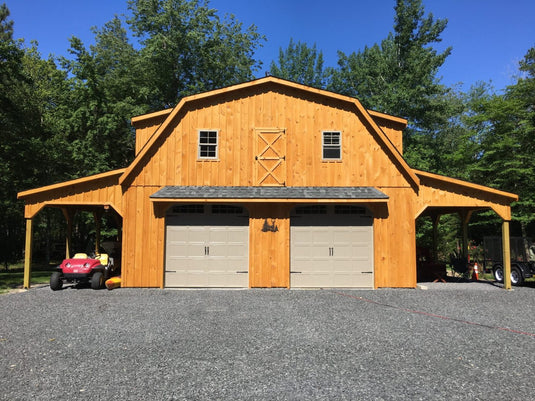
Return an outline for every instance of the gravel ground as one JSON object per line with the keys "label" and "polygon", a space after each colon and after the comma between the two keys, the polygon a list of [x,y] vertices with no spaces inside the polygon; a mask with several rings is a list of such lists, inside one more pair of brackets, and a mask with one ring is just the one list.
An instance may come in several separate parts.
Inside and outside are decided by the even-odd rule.
{"label": "gravel ground", "polygon": [[47,287],[0,296],[0,400],[180,400],[184,399],[269,400],[347,399],[352,400],[534,400],[535,344],[535,288],[521,287],[507,292],[489,284],[467,283],[462,285],[448,284],[428,284],[425,290],[247,290],[230,291],[202,290],[117,289],[113,291],[69,288],[54,293]]}

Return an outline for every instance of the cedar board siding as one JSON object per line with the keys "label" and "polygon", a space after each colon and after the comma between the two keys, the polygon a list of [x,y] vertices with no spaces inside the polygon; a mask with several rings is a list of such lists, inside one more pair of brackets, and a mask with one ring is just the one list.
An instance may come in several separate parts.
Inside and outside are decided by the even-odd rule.
{"label": "cedar board siding", "polygon": [[[291,90],[286,94],[273,91],[262,93],[242,90],[233,97],[231,93],[188,103],[148,155],[142,168],[138,169],[131,185],[138,186],[152,185],[156,186],[175,185],[254,185],[255,150],[255,128],[276,128],[285,129],[287,142],[286,149],[287,186],[340,186],[409,187],[408,182],[394,163],[393,157],[388,157],[383,147],[370,132],[363,119],[356,116],[357,110],[347,103],[334,100],[327,104],[322,97],[312,95],[310,100],[291,95]],[[219,156],[217,161],[201,161],[197,160],[198,132],[201,128],[219,130]],[[322,145],[322,134],[323,130],[338,130],[342,132],[342,162],[323,162],[321,153]]]}
{"label": "cedar board siding", "polygon": [[163,122],[167,116],[167,114],[158,113],[154,113],[155,115],[154,117],[143,119],[140,121],[135,122],[136,118],[132,118],[132,124],[136,127],[135,150],[135,155],[137,155],[148,141],[149,139],[156,130]]}
{"label": "cedar board siding", "polygon": [[[45,206],[55,206],[60,207],[64,206],[91,205],[110,205],[119,215],[123,216],[122,199],[122,190],[120,185],[118,185],[118,174],[114,172],[102,174],[102,177],[75,180],[62,184],[51,185],[40,190],[27,191],[19,194],[19,198],[25,198],[25,218],[32,218]],[[45,189],[50,187],[50,191]]]}
{"label": "cedar board siding", "polygon": [[[374,221],[375,245],[375,287],[412,287],[416,285],[414,244],[415,240],[414,213],[411,209],[415,193],[380,141],[371,134],[371,129],[352,104],[312,94],[303,97],[302,92],[287,88],[283,92],[255,87],[186,103],[137,171],[125,195],[124,208],[128,212],[123,229],[123,260],[130,262],[123,267],[123,284],[127,287],[162,287],[164,274],[165,209],[155,214],[155,207],[167,208],[170,204],[157,205],[148,198],[164,185],[254,186],[255,169],[256,129],[285,129],[286,151],[286,186],[374,186],[392,197]],[[290,211],[294,205],[245,203],[250,215],[249,282],[251,287],[288,287],[290,282]],[[197,159],[198,129],[219,130],[218,161],[201,161]],[[342,162],[322,162],[322,133],[325,129],[342,131]],[[261,232],[266,217],[277,225],[278,232]],[[369,204],[370,209],[382,208],[376,204]]]}
{"label": "cedar board siding", "polygon": [[165,210],[163,205],[152,203],[149,197],[159,189],[151,186],[144,187],[137,186],[128,188],[124,195],[124,207],[127,213],[123,221],[123,245],[122,287],[162,287],[164,274]]}
{"label": "cedar board siding", "polygon": [[412,189],[404,188],[377,188],[390,197],[388,204],[371,204],[367,206],[374,214],[374,240],[375,288],[386,287],[407,287],[412,288],[416,286],[416,238],[414,212],[414,201],[417,196]]}
{"label": "cedar board siding", "polygon": [[418,173],[421,180],[419,195],[415,200],[416,210],[415,218],[422,214],[427,207],[443,207],[486,208],[491,209],[503,219],[507,221],[511,220],[511,213],[510,202],[519,198],[511,198],[512,194],[505,194],[500,191],[493,191],[489,188],[482,187],[478,189],[479,186],[471,183],[463,183],[467,185],[459,185],[456,180],[451,179],[447,177],[437,177],[437,179],[422,175]]}
{"label": "cedar board siding", "polygon": [[[251,204],[245,205],[248,209],[250,214],[249,239],[249,287],[267,287],[271,288],[280,287],[288,288],[290,284],[290,211],[293,206],[286,204]],[[278,231],[274,232],[270,231],[264,232],[262,229],[266,218],[270,224],[275,224]]]}

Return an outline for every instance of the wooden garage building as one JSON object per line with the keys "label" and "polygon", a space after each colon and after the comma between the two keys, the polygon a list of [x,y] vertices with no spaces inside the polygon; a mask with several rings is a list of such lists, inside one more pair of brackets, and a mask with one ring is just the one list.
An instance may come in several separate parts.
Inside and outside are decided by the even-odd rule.
{"label": "wooden garage building", "polygon": [[32,219],[44,206],[62,208],[70,228],[74,210],[93,210],[97,218],[104,208],[113,209],[122,220],[122,285],[126,287],[353,287],[416,287],[415,220],[422,215],[431,215],[436,222],[443,213],[460,213],[466,223],[474,210],[491,209],[504,220],[504,239],[507,244],[511,202],[518,199],[516,195],[410,168],[403,157],[402,132],[407,123],[404,119],[365,109],[357,99],[270,77],[184,98],[175,108],[132,118],[136,132],[136,157],[127,168],[19,193],[19,198],[24,200],[27,223],[26,268],[28,276],[31,262]]}

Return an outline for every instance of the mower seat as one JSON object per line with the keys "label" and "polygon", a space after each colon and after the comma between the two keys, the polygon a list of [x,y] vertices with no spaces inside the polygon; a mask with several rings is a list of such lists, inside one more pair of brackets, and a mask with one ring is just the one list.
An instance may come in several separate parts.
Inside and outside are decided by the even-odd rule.
{"label": "mower seat", "polygon": [[73,259],[88,259],[88,257],[86,253],[76,253],[73,257]]}
{"label": "mower seat", "polygon": [[109,261],[109,255],[104,253],[103,253],[98,256],[97,257],[96,259],[100,260],[101,265],[106,266],[108,265]]}

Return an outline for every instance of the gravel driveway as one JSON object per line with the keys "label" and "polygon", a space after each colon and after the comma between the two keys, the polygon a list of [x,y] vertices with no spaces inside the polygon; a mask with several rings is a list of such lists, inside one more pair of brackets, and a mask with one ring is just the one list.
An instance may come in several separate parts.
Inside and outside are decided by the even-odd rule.
{"label": "gravel driveway", "polygon": [[521,287],[508,292],[487,284],[474,283],[460,288],[452,284],[430,285],[427,290],[238,290],[234,291],[200,290],[118,289],[112,291],[68,288],[55,293],[46,287],[0,297],[0,353],[1,357],[0,398],[4,400],[166,400],[193,399],[300,400],[318,399],[379,400],[401,399],[446,400],[535,400],[535,288]]}

